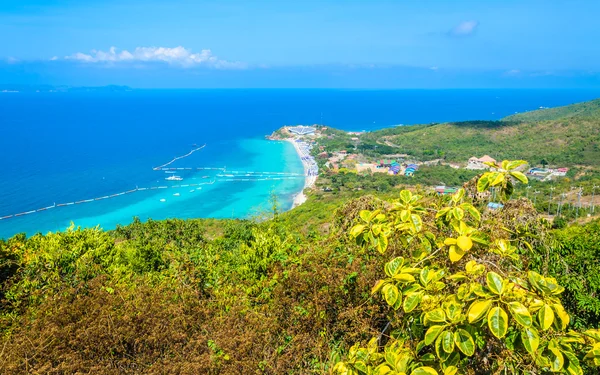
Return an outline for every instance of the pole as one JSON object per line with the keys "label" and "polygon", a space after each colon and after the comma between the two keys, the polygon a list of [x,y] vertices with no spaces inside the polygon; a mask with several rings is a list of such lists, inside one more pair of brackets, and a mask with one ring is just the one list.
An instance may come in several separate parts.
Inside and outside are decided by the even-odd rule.
{"label": "pole", "polygon": [[550,187],[550,197],[548,211],[548,215],[552,214],[551,213],[551,207],[553,195],[553,191],[555,190],[555,187]]}
{"label": "pole", "polygon": [[534,190],[534,206],[536,206],[537,198],[537,196],[540,192],[536,190],[535,192]]}
{"label": "pole", "polygon": [[578,204],[576,214],[576,218],[578,218],[579,212],[579,210],[581,206],[581,201],[582,189],[580,189],[577,194],[578,198]]}
{"label": "pole", "polygon": [[529,186],[526,187],[526,198],[529,199],[529,191],[531,188],[530,184]]}
{"label": "pole", "polygon": [[591,209],[592,215],[595,211],[595,207],[594,203],[595,191],[599,186],[595,185],[593,185],[592,190],[592,194]]}

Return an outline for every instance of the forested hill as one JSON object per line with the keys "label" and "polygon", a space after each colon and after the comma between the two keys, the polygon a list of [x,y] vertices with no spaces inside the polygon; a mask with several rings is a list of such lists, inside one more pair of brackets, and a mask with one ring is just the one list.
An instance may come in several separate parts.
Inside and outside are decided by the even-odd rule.
{"label": "forested hill", "polygon": [[539,121],[554,120],[578,118],[600,119],[600,99],[595,99],[595,100],[559,107],[542,109],[508,116],[502,120],[506,121]]}
{"label": "forested hill", "polygon": [[385,129],[364,135],[364,139],[388,145],[396,145],[398,153],[405,153],[421,160],[428,160],[441,158],[451,162],[465,163],[469,157],[487,154],[498,160],[507,159],[523,159],[537,164],[543,159],[552,164],[559,164],[567,166],[578,165],[595,166],[600,159],[600,100],[563,107],[530,112],[509,117],[501,121],[477,121],[408,126]]}

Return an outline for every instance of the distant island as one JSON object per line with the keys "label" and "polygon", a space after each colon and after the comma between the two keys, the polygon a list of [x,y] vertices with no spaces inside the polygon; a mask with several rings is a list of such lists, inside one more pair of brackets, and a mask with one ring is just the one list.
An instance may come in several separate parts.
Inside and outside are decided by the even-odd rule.
{"label": "distant island", "polygon": [[91,87],[69,86],[62,85],[58,86],[48,85],[22,85],[0,84],[0,93],[40,93],[63,92],[126,92],[134,90],[127,86],[122,86],[114,85]]}

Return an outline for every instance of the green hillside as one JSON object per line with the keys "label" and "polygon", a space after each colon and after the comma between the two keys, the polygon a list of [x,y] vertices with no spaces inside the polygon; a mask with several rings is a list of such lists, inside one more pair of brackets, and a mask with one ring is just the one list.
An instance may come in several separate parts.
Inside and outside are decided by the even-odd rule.
{"label": "green hillside", "polygon": [[375,141],[388,145],[395,145],[397,153],[405,153],[422,160],[429,160],[443,158],[451,162],[465,163],[472,156],[480,157],[487,154],[498,160],[507,159],[523,159],[535,164],[545,160],[552,164],[571,166],[576,165],[597,166],[600,160],[600,100],[570,106],[527,113],[510,117],[502,121],[478,121],[409,126],[381,130],[364,136],[365,141]]}
{"label": "green hillside", "polygon": [[506,121],[540,121],[566,119],[575,118],[587,118],[596,119],[600,118],[600,99],[559,107],[542,109],[508,116],[502,120]]}

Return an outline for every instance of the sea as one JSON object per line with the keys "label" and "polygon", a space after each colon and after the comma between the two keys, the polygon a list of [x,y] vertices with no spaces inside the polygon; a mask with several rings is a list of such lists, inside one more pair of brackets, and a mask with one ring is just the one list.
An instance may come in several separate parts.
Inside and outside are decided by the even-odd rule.
{"label": "sea", "polygon": [[[284,125],[322,124],[350,131],[369,131],[391,126],[463,120],[495,120],[519,112],[569,104],[600,97],[600,90],[326,90],[294,89],[134,90],[119,92],[78,92],[0,93],[0,217],[52,207],[44,210],[0,221],[0,238],[8,238],[18,233],[34,234],[62,230],[71,226],[112,228],[130,223],[135,216],[142,220],[174,218],[246,218],[259,217],[270,210],[273,195],[282,210],[290,209],[294,197],[304,186],[303,167],[292,145],[286,142],[265,140],[265,136]],[[169,173],[155,168],[187,154],[165,167],[170,168],[190,168]],[[54,205],[91,200],[90,202],[61,206]],[[165,180],[174,175],[181,177],[181,181]]]}

